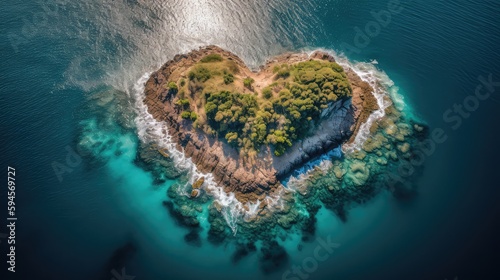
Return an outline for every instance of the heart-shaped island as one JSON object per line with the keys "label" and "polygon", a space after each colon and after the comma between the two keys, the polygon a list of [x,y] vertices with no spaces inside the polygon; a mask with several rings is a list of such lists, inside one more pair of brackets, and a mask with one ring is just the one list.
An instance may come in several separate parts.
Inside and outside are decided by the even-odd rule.
{"label": "heart-shaped island", "polygon": [[[251,71],[237,55],[215,46],[208,46],[183,55],[177,55],[150,76],[145,86],[145,103],[150,114],[157,120],[168,123],[168,133],[177,145],[177,149],[189,157],[201,172],[213,174],[216,183],[228,193],[232,192],[240,202],[263,200],[269,196],[273,196],[281,186],[280,180],[305,163],[353,139],[359,128],[378,107],[371,86],[365,82],[351,69],[345,69],[335,62],[334,57],[325,52],[317,51],[311,54],[303,53],[288,53],[272,58],[258,71]],[[203,181],[201,177],[192,185],[191,197],[198,197]]]}

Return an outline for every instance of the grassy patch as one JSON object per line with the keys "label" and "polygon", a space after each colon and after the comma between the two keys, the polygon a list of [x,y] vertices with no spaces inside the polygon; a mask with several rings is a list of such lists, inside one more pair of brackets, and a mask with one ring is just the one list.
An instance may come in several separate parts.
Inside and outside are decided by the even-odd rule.
{"label": "grassy patch", "polygon": [[223,77],[225,85],[230,84],[234,82],[234,75],[230,73],[225,73]]}
{"label": "grassy patch", "polygon": [[219,62],[223,61],[223,59],[221,55],[217,54],[211,54],[202,58],[200,61],[203,63]]}
{"label": "grassy patch", "polygon": [[188,76],[190,80],[197,80],[203,82],[205,82],[212,77],[210,70],[205,67],[201,66],[197,66],[188,73]]}

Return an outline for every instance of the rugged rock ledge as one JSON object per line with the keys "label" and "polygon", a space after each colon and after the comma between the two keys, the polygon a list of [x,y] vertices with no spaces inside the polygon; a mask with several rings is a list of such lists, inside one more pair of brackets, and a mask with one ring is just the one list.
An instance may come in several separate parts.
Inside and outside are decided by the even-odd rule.
{"label": "rugged rock ledge", "polygon": [[301,165],[349,140],[356,132],[359,127],[377,107],[377,103],[372,93],[372,89],[368,83],[364,82],[350,69],[344,69],[352,88],[352,98],[339,99],[324,110],[315,130],[307,134],[307,136],[293,144],[283,156],[277,157],[272,154],[269,147],[262,147],[256,160],[249,160],[240,156],[239,152],[225,141],[206,134],[202,131],[193,127],[192,122],[183,119],[175,108],[173,101],[169,99],[167,86],[168,82],[187,76],[188,69],[197,63],[205,56],[216,53],[226,59],[234,61],[239,68],[241,76],[247,76],[255,79],[255,88],[261,89],[268,85],[274,75],[272,70],[275,65],[284,63],[292,64],[312,59],[319,60],[335,61],[333,57],[327,53],[318,51],[310,55],[303,53],[289,53],[275,57],[262,66],[259,72],[252,72],[239,57],[216,46],[208,46],[183,55],[177,55],[161,67],[158,71],[154,72],[146,83],[144,101],[153,117],[159,121],[165,121],[168,125],[169,133],[179,150],[183,150],[186,156],[191,158],[199,170],[205,173],[209,172],[213,174],[218,184],[224,187],[227,192],[233,192],[240,201],[254,201],[258,199],[262,200],[276,190],[280,184],[279,180]]}

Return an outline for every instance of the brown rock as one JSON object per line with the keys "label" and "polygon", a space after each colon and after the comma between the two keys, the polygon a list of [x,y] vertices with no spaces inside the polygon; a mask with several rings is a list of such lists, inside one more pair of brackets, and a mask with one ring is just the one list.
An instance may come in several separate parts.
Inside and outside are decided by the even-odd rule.
{"label": "brown rock", "polygon": [[200,189],[204,182],[205,178],[206,177],[202,177],[200,178],[196,181],[195,182],[194,184],[193,182],[192,188],[195,189]]}
{"label": "brown rock", "polygon": [[191,193],[191,198],[195,198],[198,197],[200,192],[198,191],[200,190],[194,189],[193,189]]}

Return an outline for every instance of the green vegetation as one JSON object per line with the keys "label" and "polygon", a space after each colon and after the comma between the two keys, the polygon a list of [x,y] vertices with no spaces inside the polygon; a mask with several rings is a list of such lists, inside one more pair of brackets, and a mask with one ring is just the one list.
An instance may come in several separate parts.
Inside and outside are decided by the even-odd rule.
{"label": "green vegetation", "polygon": [[179,99],[174,103],[184,109],[190,108],[189,107],[190,102],[189,99],[183,98],[185,99]]}
{"label": "green vegetation", "polygon": [[234,82],[234,75],[230,73],[225,73],[223,77],[225,85],[230,84]]}
{"label": "green vegetation", "polygon": [[277,76],[277,77],[285,79],[289,77],[290,75],[290,71],[287,69],[282,69],[278,71]]}
{"label": "green vegetation", "polygon": [[205,67],[201,66],[198,66],[188,73],[188,76],[190,80],[196,80],[201,82],[205,82],[212,77],[210,70]]}
{"label": "green vegetation", "polygon": [[286,64],[282,64],[280,65],[275,65],[273,68],[273,73],[276,74],[276,79],[282,78],[283,79],[288,79],[286,78],[290,77],[290,72],[291,66],[290,66]]}
{"label": "green vegetation", "polygon": [[243,82],[244,86],[250,89],[252,88],[252,84],[254,83],[254,79],[253,79],[249,77],[248,77],[244,79]]}
{"label": "green vegetation", "polygon": [[290,66],[284,64],[280,66],[275,66],[273,69],[273,73],[275,73],[277,79],[281,78],[286,79],[290,76]]}
{"label": "green vegetation", "polygon": [[183,111],[181,114],[181,117],[184,119],[190,119],[191,117],[191,112],[187,111]]}
{"label": "green vegetation", "polygon": [[[313,60],[290,65],[280,65],[273,68],[275,82],[263,89],[261,95],[244,93],[241,84],[235,84],[237,69],[231,69],[230,65],[235,62],[229,60],[221,64],[217,63],[198,65],[194,66],[188,74],[190,82],[188,86],[190,94],[179,93],[175,103],[184,110],[181,114],[182,118],[196,121],[196,127],[203,129],[205,133],[223,138],[230,144],[239,148],[242,153],[249,155],[255,155],[261,145],[271,145],[276,156],[283,155],[296,139],[307,134],[320,117],[322,111],[339,98],[349,97],[351,93],[351,87],[341,66],[333,62],[319,61]],[[247,76],[243,81],[243,86],[250,89],[255,81]],[[219,62],[218,58],[206,56],[206,61],[213,62]],[[190,103],[196,105],[195,112],[190,109]]]}
{"label": "green vegetation", "polygon": [[197,120],[198,117],[196,113],[195,112],[191,112],[190,114],[190,118],[193,122]]}
{"label": "green vegetation", "polygon": [[272,96],[272,92],[271,88],[267,87],[263,89],[262,92],[262,96],[266,99],[270,99]]}
{"label": "green vegetation", "polygon": [[223,61],[223,59],[221,55],[217,54],[210,54],[201,59],[202,64],[203,63],[218,62]]}
{"label": "green vegetation", "polygon": [[266,135],[266,127],[262,121],[263,129],[259,129],[258,125],[258,121],[262,119],[262,112],[258,112],[259,108],[256,97],[250,94],[233,93],[226,91],[212,94],[207,94],[206,99],[205,111],[210,125],[219,135],[225,137],[229,143],[243,148],[248,151],[253,149],[264,142]]}
{"label": "green vegetation", "polygon": [[177,94],[178,90],[178,87],[176,83],[172,81],[170,82],[166,85],[167,90],[168,88],[168,90],[169,95],[170,94],[174,94],[173,95]]}
{"label": "green vegetation", "polygon": [[176,83],[174,82],[169,82],[168,84],[168,88],[171,90],[178,90],[178,87]]}

